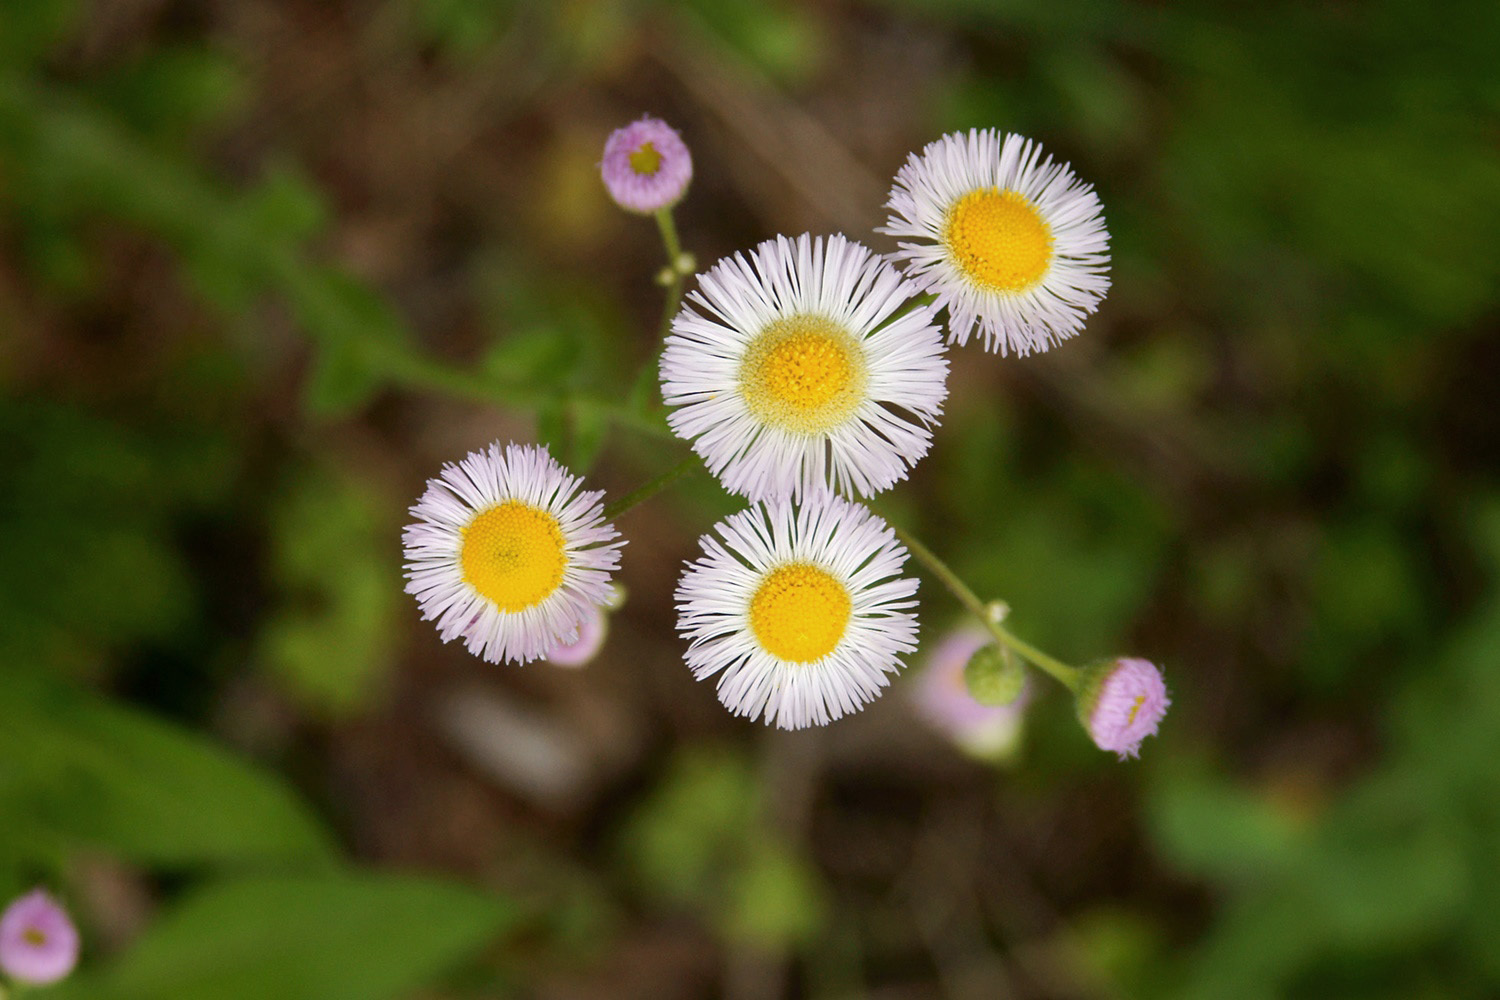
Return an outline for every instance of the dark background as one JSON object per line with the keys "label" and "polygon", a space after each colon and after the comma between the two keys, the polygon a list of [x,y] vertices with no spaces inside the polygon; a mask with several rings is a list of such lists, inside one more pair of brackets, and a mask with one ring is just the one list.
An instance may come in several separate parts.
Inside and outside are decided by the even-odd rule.
{"label": "dark background", "polygon": [[[631,4],[465,0],[25,0],[0,7],[0,891],[52,885],[85,930],[84,968],[57,996],[146,1000],[565,998],[1483,998],[1500,990],[1500,425],[1493,387],[1500,370],[1500,6],[1492,2],[1130,3],[1105,0]],[[971,762],[914,718],[904,679],[867,711],[822,730],[782,734],[732,718],[682,664],[670,592],[701,531],[736,506],[704,475],[621,517],[627,602],[600,657],[584,670],[487,665],[440,641],[401,590],[399,531],[427,476],[490,440],[541,441],[615,497],[688,454],[650,418],[624,411],[621,388],[655,348],[661,255],[653,225],[608,203],[596,167],[607,132],[649,111],[680,128],[697,170],[677,222],[701,265],[777,233],[842,231],[879,249],[888,181],[907,154],[951,129],[992,126],[1037,138],[1099,189],[1112,237],[1113,289],[1080,338],[1026,360],[955,349],[949,405],[932,454],[880,506],[930,540],[986,596],[1009,600],[1014,630],[1073,662],[1126,651],[1162,664],[1175,700],[1161,732],[1128,764],[1091,746],[1057,685],[1041,685],[1016,757],[1001,767]],[[955,603],[932,583],[922,589],[925,638],[958,620]]]}

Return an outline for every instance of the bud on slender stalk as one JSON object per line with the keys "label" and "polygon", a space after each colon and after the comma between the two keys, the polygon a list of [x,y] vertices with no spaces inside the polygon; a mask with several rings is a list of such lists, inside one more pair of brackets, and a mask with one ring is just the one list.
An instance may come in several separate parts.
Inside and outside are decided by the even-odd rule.
{"label": "bud on slender stalk", "polygon": [[998,706],[1011,704],[1022,693],[1026,680],[1025,669],[1009,648],[990,642],[979,649],[970,657],[964,669],[964,679],[969,693],[974,700],[984,706]]}
{"label": "bud on slender stalk", "polygon": [[909,689],[918,713],[929,725],[971,756],[990,761],[1001,761],[1013,756],[1020,741],[1025,706],[1030,697],[1021,674],[1023,689],[1005,705],[983,705],[971,696],[965,677],[966,666],[989,641],[989,633],[981,627],[970,625],[953,630],[935,646],[923,669],[913,680]]}
{"label": "bud on slender stalk", "polygon": [[664,122],[648,116],[615,131],[608,137],[600,166],[602,179],[612,199],[622,208],[638,214],[650,215],[674,205],[684,196],[693,174],[692,158],[689,150],[677,132]]}
{"label": "bud on slender stalk", "polygon": [[1078,717],[1093,740],[1102,749],[1117,753],[1120,759],[1137,757],[1141,741],[1154,735],[1171,702],[1161,673],[1150,661],[1137,658],[1117,658],[1094,663],[1084,668],[1077,694]]}

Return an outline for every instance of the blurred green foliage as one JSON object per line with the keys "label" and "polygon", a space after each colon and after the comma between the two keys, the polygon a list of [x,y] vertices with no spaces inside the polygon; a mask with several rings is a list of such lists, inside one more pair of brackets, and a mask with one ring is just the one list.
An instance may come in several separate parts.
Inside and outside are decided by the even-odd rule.
{"label": "blurred green foliage", "polygon": [[272,524],[269,575],[284,599],[280,607],[269,612],[260,638],[263,661],[311,710],[332,715],[346,714],[367,706],[380,697],[396,655],[395,611],[403,583],[388,542],[388,527],[377,498],[352,474],[316,470],[296,479],[269,511]]}
{"label": "blurred green foliage", "polygon": [[660,901],[694,908],[735,946],[777,950],[810,943],[821,932],[826,918],[823,891],[815,874],[782,835],[778,835],[765,815],[760,784],[745,757],[728,751],[696,748],[678,754],[657,788],[648,795],[624,831],[622,844],[628,867],[643,889]]}
{"label": "blurred green foliage", "polygon": [[73,981],[56,993],[61,998],[108,998],[112,1000],[260,1000],[271,995],[307,1000],[374,1000],[403,994],[427,982],[463,956],[481,946],[516,917],[510,908],[475,890],[424,880],[391,876],[338,874],[309,877],[228,879],[193,894],[159,922],[127,958],[103,975]]}
{"label": "blurred green foliage", "polygon": [[46,859],[58,864],[80,849],[101,849],[131,860],[174,866],[275,861],[322,865],[330,859],[328,835],[279,781],[239,762],[214,745],[128,709],[39,681],[0,674],[7,723],[0,737],[0,798],[8,815],[27,817],[27,824],[6,828],[7,857]]}

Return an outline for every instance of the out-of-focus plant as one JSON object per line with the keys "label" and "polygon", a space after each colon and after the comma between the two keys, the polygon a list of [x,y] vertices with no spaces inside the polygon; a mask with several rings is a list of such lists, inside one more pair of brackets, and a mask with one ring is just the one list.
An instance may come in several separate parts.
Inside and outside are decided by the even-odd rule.
{"label": "out-of-focus plant", "polygon": [[728,751],[694,749],[679,754],[657,788],[645,799],[622,833],[621,846],[628,867],[643,892],[658,905],[688,908],[716,927],[731,946],[753,948],[773,953],[806,945],[821,931],[825,920],[824,890],[816,873],[784,834],[778,834],[766,814],[761,785],[745,757]]}

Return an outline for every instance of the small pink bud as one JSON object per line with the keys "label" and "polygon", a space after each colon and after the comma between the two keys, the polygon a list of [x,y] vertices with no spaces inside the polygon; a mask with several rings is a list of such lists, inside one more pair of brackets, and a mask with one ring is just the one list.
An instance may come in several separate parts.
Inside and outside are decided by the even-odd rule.
{"label": "small pink bud", "polygon": [[14,901],[0,917],[0,969],[19,983],[41,985],[54,983],[66,977],[76,965],[80,946],[79,935],[64,908],[47,893],[39,889]]}
{"label": "small pink bud", "polygon": [[592,660],[601,649],[608,631],[607,617],[599,607],[592,607],[582,623],[578,626],[577,637],[571,642],[561,642],[543,657],[554,665],[568,667],[580,667]]}
{"label": "small pink bud", "polygon": [[1093,664],[1085,669],[1077,700],[1079,717],[1095,743],[1102,749],[1117,753],[1121,759],[1138,756],[1139,747],[1144,738],[1155,734],[1171,702],[1160,670],[1147,660],[1136,658],[1118,658]]}
{"label": "small pink bud", "polygon": [[676,131],[660,120],[648,116],[615,131],[608,137],[600,167],[604,183],[612,199],[627,211],[648,215],[675,204],[683,197],[691,180],[693,171],[690,151]]}

